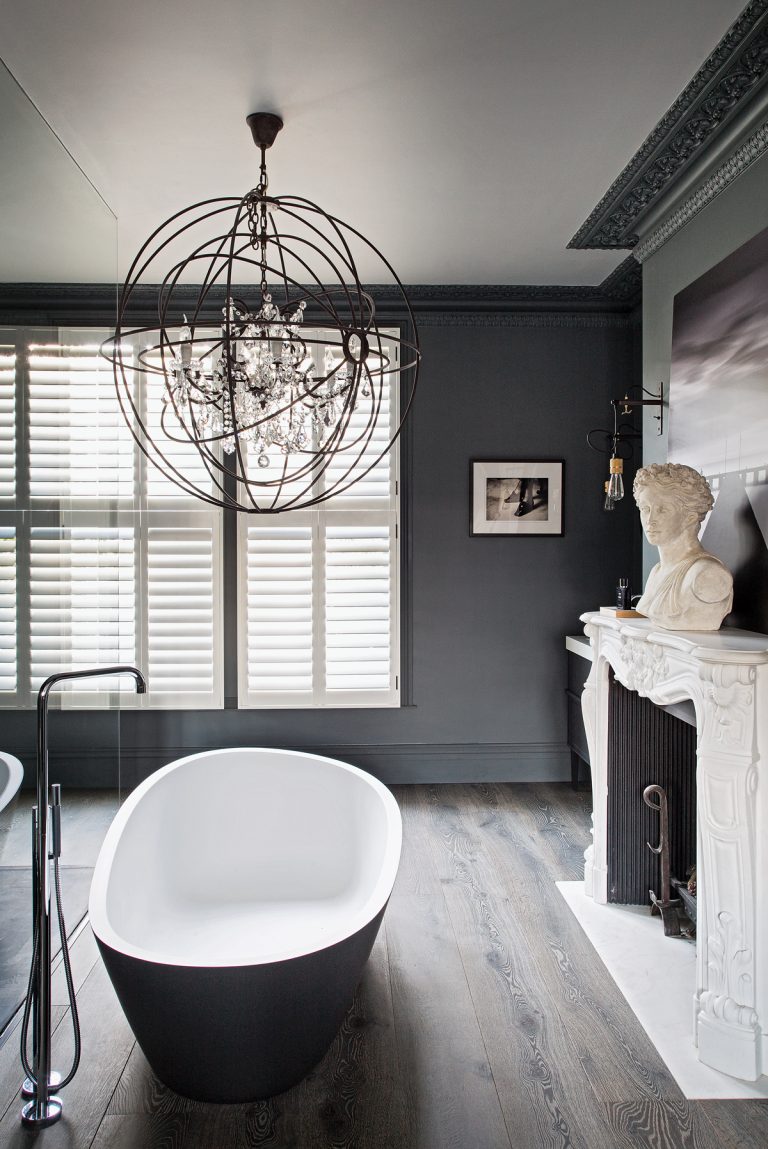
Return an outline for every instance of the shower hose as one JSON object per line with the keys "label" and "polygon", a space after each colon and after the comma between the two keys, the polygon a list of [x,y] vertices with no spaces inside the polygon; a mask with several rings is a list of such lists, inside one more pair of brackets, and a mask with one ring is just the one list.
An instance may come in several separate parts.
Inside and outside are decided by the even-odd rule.
{"label": "shower hose", "polygon": [[[70,1071],[55,1085],[56,1090],[63,1088],[71,1082],[77,1071],[80,1062],[81,1046],[80,1028],[66,931],[62,907],[59,860],[58,856],[54,856],[54,882],[58,925],[61,942],[61,950],[74,1033],[74,1056]],[[27,1051],[29,1024],[32,1004],[39,975],[40,950],[39,939],[39,928],[36,921],[33,942],[33,953],[22,1022],[20,1047],[22,1066],[29,1080],[36,1086],[37,1082],[28,1060]]]}

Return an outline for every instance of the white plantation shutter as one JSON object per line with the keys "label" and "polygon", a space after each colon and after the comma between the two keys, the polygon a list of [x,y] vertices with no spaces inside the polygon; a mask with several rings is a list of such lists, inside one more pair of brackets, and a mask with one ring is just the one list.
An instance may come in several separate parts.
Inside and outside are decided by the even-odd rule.
{"label": "white plantation shutter", "polygon": [[111,367],[99,354],[99,342],[80,344],[31,344],[28,356],[29,393],[29,482],[31,505],[92,506],[106,501],[130,508],[134,497],[134,444],[122,417],[115,392]]}
{"label": "white plantation shutter", "polygon": [[[161,377],[150,374],[151,385],[145,391],[144,409],[147,427],[153,440],[162,445],[163,459],[159,460],[161,466],[172,474],[176,471],[188,479],[201,490],[218,497],[219,493],[213,485],[210,475],[197,448],[188,440],[171,406],[166,406],[163,401],[164,392]],[[151,507],[155,508],[185,505],[190,506],[190,496],[153,464],[142,457],[141,464],[145,471],[143,482],[147,503]],[[146,355],[146,364],[159,369],[163,363],[159,355]],[[200,356],[205,367],[210,367],[210,357]],[[173,433],[174,438],[169,438],[164,434],[163,425]],[[191,505],[202,507],[203,503],[192,500]],[[165,409],[165,420],[163,424],[162,417]]]}
{"label": "white plantation shutter", "polygon": [[[91,668],[98,665],[133,664],[136,659],[135,539],[133,526],[106,527],[99,523],[73,526],[32,526],[30,532],[30,662],[32,691],[36,691],[49,675],[61,671]],[[88,683],[63,683],[60,689],[72,705],[115,692],[133,693],[134,686],[128,678],[104,679]]]}
{"label": "white plantation shutter", "polygon": [[[374,406],[377,413],[376,423],[362,458],[353,468],[350,476],[344,482],[354,480],[354,484],[333,499],[333,507],[388,505],[396,478],[397,448],[382,455],[389,441],[394,426],[390,374],[384,374],[379,391],[378,380],[374,382],[370,398],[362,394],[356,410],[351,413],[348,432],[354,438],[367,436],[367,427]],[[332,458],[324,477],[325,487],[331,487],[343,477],[347,467],[341,454]],[[381,370],[379,358],[371,357],[371,371]],[[397,348],[391,344],[388,352],[396,362]]]}
{"label": "white plantation shutter", "polygon": [[[303,706],[395,706],[399,701],[398,528],[397,444],[366,475],[362,474],[387,445],[397,421],[396,399],[386,378],[381,421],[364,460],[357,468],[355,486],[308,511],[289,511],[264,518],[241,515],[238,524],[239,593],[239,705],[252,707]],[[343,464],[333,460],[321,481],[330,486],[341,474]],[[352,417],[355,432],[363,429],[367,417],[364,401]],[[276,473],[280,458],[276,451],[265,474]]]}
{"label": "white plantation shutter", "polygon": [[16,348],[14,342],[1,342],[0,347],[0,701],[13,705],[18,705],[18,683],[19,667],[17,626],[18,548],[17,541],[18,515],[16,511],[17,480],[16,473],[16,423],[17,419]]}
{"label": "white plantation shutter", "polygon": [[16,698],[18,666],[17,659],[16,556],[16,547],[15,528],[11,526],[0,526],[0,692]]}
{"label": "white plantation shutter", "polygon": [[398,642],[396,573],[398,551],[394,513],[313,511],[271,516],[268,527],[241,515],[239,544],[241,557],[240,634],[245,636],[240,659],[240,706],[396,706],[398,698],[397,665]]}
{"label": "white plantation shutter", "polygon": [[335,692],[352,691],[362,693],[392,691],[394,633],[393,586],[395,581],[394,558],[396,552],[390,522],[372,523],[365,525],[326,525],[325,533],[326,688],[329,696]]}
{"label": "white plantation shutter", "polygon": [[16,354],[14,346],[0,344],[0,508],[10,506],[16,494],[16,402]]}
{"label": "white plantation shutter", "polygon": [[[218,708],[224,703],[220,614],[221,525],[219,512],[183,494],[150,466],[137,448],[118,405],[111,366],[99,356],[99,347],[108,332],[61,330],[57,338],[28,342],[15,395],[23,399],[24,421],[13,408],[13,346],[0,346],[0,705],[33,705],[40,682],[56,671],[122,663],[140,666],[148,678],[149,694],[139,697],[129,677],[62,684],[63,706],[111,705],[119,692],[121,706]],[[4,493],[15,481],[16,493],[4,504]],[[172,448],[180,461],[188,448]]]}
{"label": "white plantation shutter", "polygon": [[241,662],[240,700],[246,697],[269,698],[272,705],[294,705],[311,704],[313,683],[313,554],[311,516],[297,512],[285,516],[290,525],[279,526],[271,515],[268,526],[263,527],[241,515],[241,549],[245,549],[246,559],[244,567],[245,586],[241,588],[241,608],[245,608],[239,633],[246,636]]}
{"label": "white plantation shutter", "polygon": [[217,657],[219,629],[216,618],[220,600],[217,554],[220,550],[220,526],[217,516],[208,515],[209,522],[202,522],[194,512],[183,517],[150,515],[151,521],[146,533],[147,600],[146,611],[146,657],[144,661],[154,702],[161,705],[210,707],[212,699],[222,697],[222,676],[221,656]]}

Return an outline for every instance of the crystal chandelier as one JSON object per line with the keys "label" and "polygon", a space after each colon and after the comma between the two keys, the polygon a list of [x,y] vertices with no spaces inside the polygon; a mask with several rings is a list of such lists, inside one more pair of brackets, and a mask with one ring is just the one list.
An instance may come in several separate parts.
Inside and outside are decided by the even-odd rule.
{"label": "crystal chandelier", "polygon": [[[243,197],[205,200],[172,216],[153,233],[136,256],[121,291],[115,334],[102,349],[112,363],[121,410],[141,450],[179,489],[210,503],[250,513],[269,513],[311,506],[347,490],[375,467],[395,441],[412,402],[420,356],[413,312],[396,273],[378,249],[355,230],[303,197],[269,195],[265,155],[283,124],[278,116],[259,112],[246,118],[261,154],[259,185]],[[406,329],[381,331],[372,294],[361,285],[354,253],[376,258],[394,295],[395,308]],[[148,284],[153,284],[153,323],[136,325],[135,317],[144,318]],[[395,426],[388,412],[402,390],[402,418]],[[191,467],[189,444],[196,449]]]}

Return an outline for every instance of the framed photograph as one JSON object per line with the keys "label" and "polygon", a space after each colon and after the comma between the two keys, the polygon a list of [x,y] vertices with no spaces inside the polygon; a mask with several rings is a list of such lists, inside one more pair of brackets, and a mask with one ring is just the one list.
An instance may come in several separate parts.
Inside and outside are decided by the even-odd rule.
{"label": "framed photograph", "polygon": [[470,463],[470,535],[488,535],[563,536],[563,461],[495,461],[475,460]]}

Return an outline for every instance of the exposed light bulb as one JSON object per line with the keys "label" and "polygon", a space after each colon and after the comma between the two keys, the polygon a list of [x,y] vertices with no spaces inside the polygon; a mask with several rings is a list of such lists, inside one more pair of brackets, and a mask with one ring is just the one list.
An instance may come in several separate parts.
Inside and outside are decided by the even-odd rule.
{"label": "exposed light bulb", "polygon": [[607,479],[604,484],[605,496],[603,508],[606,511],[612,511],[615,506],[615,502],[609,492],[609,482]]}
{"label": "exposed light bulb", "polygon": [[623,470],[623,459],[613,456],[610,460],[610,476],[606,492],[607,496],[610,496],[614,503],[619,501],[624,497]]}

